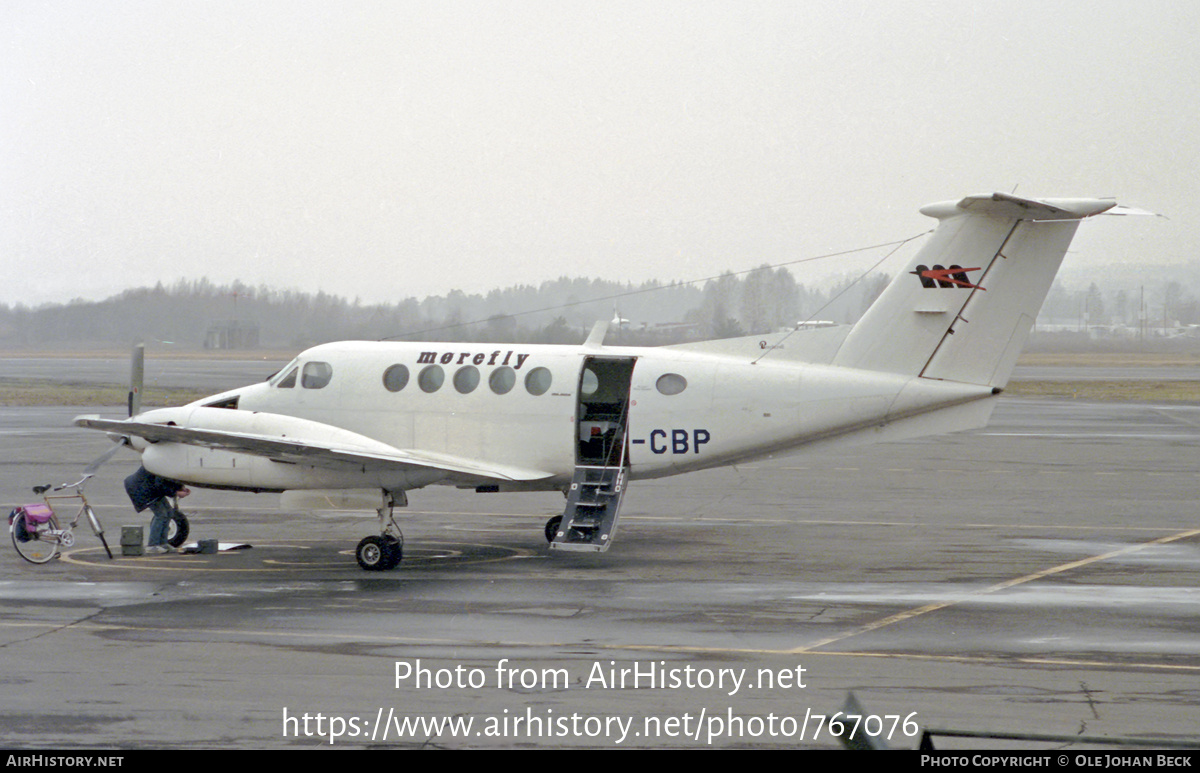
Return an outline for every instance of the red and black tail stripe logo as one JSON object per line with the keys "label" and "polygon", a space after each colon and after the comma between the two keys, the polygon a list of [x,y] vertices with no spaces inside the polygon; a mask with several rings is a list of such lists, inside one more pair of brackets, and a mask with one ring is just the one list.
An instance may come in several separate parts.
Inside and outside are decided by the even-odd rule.
{"label": "red and black tail stripe logo", "polygon": [[923,287],[928,288],[954,288],[958,287],[982,290],[986,289],[971,282],[967,272],[980,270],[980,268],[964,268],[955,264],[947,268],[937,264],[931,267],[919,265],[911,273],[919,277]]}

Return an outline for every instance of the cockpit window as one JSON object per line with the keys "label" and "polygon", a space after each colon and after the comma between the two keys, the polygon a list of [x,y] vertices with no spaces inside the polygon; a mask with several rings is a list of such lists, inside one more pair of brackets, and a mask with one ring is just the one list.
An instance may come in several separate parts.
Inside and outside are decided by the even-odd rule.
{"label": "cockpit window", "polygon": [[[267,381],[271,386],[279,388],[290,388],[295,386],[295,381],[298,358],[290,362],[271,376]],[[290,383],[283,383],[290,379]]]}
{"label": "cockpit window", "polygon": [[294,366],[289,369],[285,369],[272,385],[278,388],[294,388],[296,384],[296,379],[298,368]]}
{"label": "cockpit window", "polygon": [[301,379],[301,384],[304,388],[311,389],[320,389],[328,385],[332,377],[332,368],[329,363],[317,361],[312,361],[304,364]]}

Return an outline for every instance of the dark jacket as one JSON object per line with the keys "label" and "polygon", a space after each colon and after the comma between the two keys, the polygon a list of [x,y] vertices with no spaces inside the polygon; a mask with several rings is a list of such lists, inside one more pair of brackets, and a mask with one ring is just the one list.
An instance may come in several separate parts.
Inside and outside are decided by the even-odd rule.
{"label": "dark jacket", "polygon": [[143,511],[155,501],[164,497],[173,496],[185,486],[181,483],[149,473],[144,467],[139,467],[137,471],[126,478],[124,482],[126,491],[137,512]]}

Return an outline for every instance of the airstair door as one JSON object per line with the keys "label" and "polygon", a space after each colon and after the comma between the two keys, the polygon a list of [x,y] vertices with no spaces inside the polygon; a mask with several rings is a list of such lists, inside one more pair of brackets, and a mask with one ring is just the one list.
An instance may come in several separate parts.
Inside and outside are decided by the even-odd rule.
{"label": "airstair door", "polygon": [[551,549],[604,552],[615,535],[616,522],[628,469],[627,428],[631,381],[636,358],[591,356],[585,357],[579,383],[576,427],[577,461],[565,512],[550,545]]}

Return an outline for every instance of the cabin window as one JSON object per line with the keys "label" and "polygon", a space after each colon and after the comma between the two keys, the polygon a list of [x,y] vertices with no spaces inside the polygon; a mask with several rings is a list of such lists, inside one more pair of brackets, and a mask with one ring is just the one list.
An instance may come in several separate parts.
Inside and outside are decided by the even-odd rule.
{"label": "cabin window", "polygon": [[409,380],[409,372],[407,367],[402,364],[395,364],[386,369],[383,375],[383,384],[388,391],[393,392],[399,392],[406,386]]}
{"label": "cabin window", "polygon": [[467,394],[475,390],[480,381],[480,374],[477,368],[472,365],[467,365],[457,370],[453,378],[453,383],[456,390],[462,394]]}
{"label": "cabin window", "polygon": [[545,394],[549,390],[552,380],[551,372],[546,367],[537,367],[532,370],[526,375],[525,382],[525,387],[530,394],[536,396]]}
{"label": "cabin window", "polygon": [[507,394],[514,387],[516,379],[515,372],[511,367],[506,366],[502,366],[493,370],[489,378],[489,385],[492,391],[499,395]]}
{"label": "cabin window", "polygon": [[686,379],[681,375],[672,373],[668,373],[659,377],[656,383],[656,387],[661,394],[666,395],[675,395],[680,393],[686,389],[687,385]]}
{"label": "cabin window", "polygon": [[430,365],[423,369],[418,376],[418,383],[423,392],[432,393],[438,391],[444,383],[444,371],[440,365]]}
{"label": "cabin window", "polygon": [[302,370],[301,381],[302,387],[309,389],[320,389],[328,385],[332,377],[332,368],[329,363],[317,361],[313,361],[305,363]]}
{"label": "cabin window", "polygon": [[595,372],[590,368],[585,368],[582,376],[580,389],[582,394],[590,396],[595,394],[599,387],[599,379]]}
{"label": "cabin window", "polygon": [[274,383],[274,386],[278,388],[294,388],[296,384],[296,380],[298,369],[299,368],[293,367]]}

